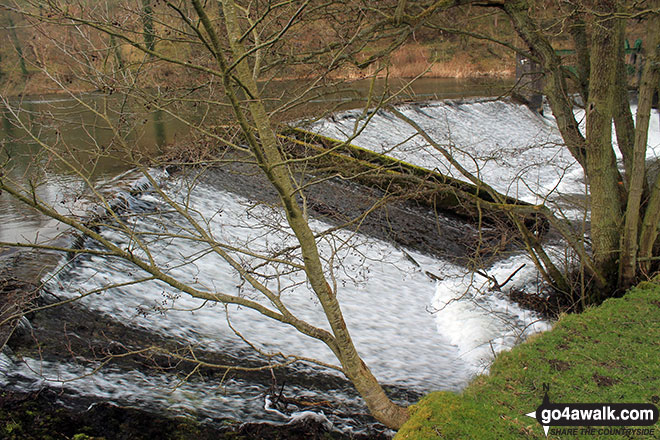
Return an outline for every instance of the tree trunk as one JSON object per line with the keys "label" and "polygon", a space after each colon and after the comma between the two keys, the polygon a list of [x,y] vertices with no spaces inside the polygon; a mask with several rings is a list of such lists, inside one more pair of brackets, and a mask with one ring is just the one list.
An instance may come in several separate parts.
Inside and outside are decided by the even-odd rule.
{"label": "tree trunk", "polygon": [[[658,32],[651,33],[647,44],[650,49],[645,64],[640,83],[634,147],[629,184],[629,192],[625,217],[625,225],[622,240],[622,250],[620,266],[620,287],[628,288],[634,283],[637,269],[636,260],[638,248],[638,236],[640,217],[640,208],[646,182],[645,167],[648,133],[653,94],[660,79],[659,71],[653,62],[653,52],[658,43]],[[651,19],[651,24],[656,26],[660,23],[657,18]]]}
{"label": "tree trunk", "polygon": [[[660,80],[660,69],[657,64],[660,60],[660,50],[658,46],[660,38],[658,30],[660,26],[660,20],[656,14],[649,22],[649,41],[647,45],[647,55],[640,85],[637,118],[637,127],[635,145],[643,146],[645,152],[647,141],[649,120],[653,94],[657,91]],[[660,177],[659,175],[653,188],[650,192],[649,201],[644,214],[638,241],[638,258],[643,260],[640,265],[643,272],[647,272],[650,266],[648,259],[652,257],[653,249],[658,233],[658,223],[660,219]],[[653,2],[654,7],[658,7],[659,0]]]}
{"label": "tree trunk", "polygon": [[[359,356],[346,325],[335,293],[327,282],[314,235],[309,226],[297,201],[297,190],[294,186],[285,163],[285,159],[280,152],[276,135],[259,94],[256,82],[245,56],[245,50],[239,39],[242,34],[239,24],[236,6],[232,0],[222,0],[223,13],[231,48],[231,52],[235,60],[240,60],[235,64],[233,72],[228,71],[229,67],[224,60],[221,46],[212,25],[199,0],[193,0],[193,4],[216,49],[215,55],[225,76],[225,86],[251,150],[255,156],[259,165],[278,192],[289,223],[300,244],[307,278],[323,309],[334,336],[335,340],[328,344],[341,364],[345,375],[349,378],[365,401],[372,415],[383,424],[394,429],[399,429],[409,417],[408,411],[390,400],[374,376]],[[235,86],[230,84],[230,78],[237,79],[242,89],[250,98],[248,103],[249,113],[256,129],[256,134],[237,103],[236,94],[232,91]]]}
{"label": "tree trunk", "polygon": [[586,173],[590,190],[591,210],[591,235],[593,246],[594,261],[600,272],[606,275],[614,288],[617,273],[616,266],[620,241],[620,231],[622,216],[622,208],[619,184],[619,175],[612,146],[612,124],[614,105],[614,93],[612,85],[615,84],[619,60],[617,56],[619,41],[617,30],[617,19],[611,16],[616,10],[616,0],[601,0],[594,3],[594,7],[607,16],[596,23],[592,36],[591,73],[586,120]]}
{"label": "tree trunk", "polygon": [[573,40],[575,48],[577,60],[576,64],[579,89],[584,103],[588,102],[588,94],[590,70],[589,42],[586,25],[580,11],[580,6],[576,3],[569,3],[570,14],[568,18],[569,28],[569,32]]}
{"label": "tree trunk", "polygon": [[616,132],[617,144],[623,158],[625,174],[625,186],[628,190],[630,186],[630,179],[633,173],[632,166],[634,152],[635,134],[635,127],[630,107],[628,92],[628,84],[626,66],[624,61],[625,55],[623,42],[625,37],[625,28],[622,20],[618,27],[619,38],[618,57],[621,62],[618,63],[616,84],[614,86],[615,92],[614,121]]}

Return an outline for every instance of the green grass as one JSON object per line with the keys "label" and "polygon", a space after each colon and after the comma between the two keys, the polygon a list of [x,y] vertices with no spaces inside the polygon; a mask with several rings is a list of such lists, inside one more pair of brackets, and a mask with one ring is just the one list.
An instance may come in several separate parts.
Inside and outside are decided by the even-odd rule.
{"label": "green grass", "polygon": [[[549,400],[559,403],[653,403],[660,395],[660,281],[656,283],[646,282],[629,291],[623,298],[606,300],[600,307],[590,309],[581,314],[563,316],[552,330],[533,338],[509,352],[500,354],[492,366],[489,375],[477,377],[462,393],[440,392],[431,393],[411,408],[412,417],[394,439],[545,439],[542,428],[535,420],[524,415],[535,410],[542,403],[544,382],[550,385]],[[632,437],[608,435],[551,436],[547,438],[623,439]],[[660,424],[655,424],[653,436],[633,438],[660,438]]]}

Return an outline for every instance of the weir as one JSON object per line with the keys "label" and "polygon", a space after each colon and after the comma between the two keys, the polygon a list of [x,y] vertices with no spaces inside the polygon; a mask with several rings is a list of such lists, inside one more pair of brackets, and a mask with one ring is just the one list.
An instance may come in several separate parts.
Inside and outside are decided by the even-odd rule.
{"label": "weir", "polygon": [[[284,147],[287,153],[296,157],[308,159],[317,167],[338,173],[342,178],[351,179],[361,184],[375,187],[390,195],[414,200],[431,208],[448,211],[473,221],[479,219],[491,224],[506,224],[510,227],[514,226],[507,213],[507,208],[518,206],[533,206],[529,203],[509,196],[504,196],[504,204],[497,203],[487,191],[472,184],[441,173],[436,170],[431,170],[333,138],[295,127],[289,127],[281,131],[279,136],[284,142]],[[533,213],[522,216],[527,226],[541,233],[548,229],[548,221],[539,214]]]}
{"label": "weir", "polygon": [[[328,261],[341,260],[343,265],[336,272],[344,315],[366,363],[399,402],[411,403],[430,389],[460,390],[473,374],[484,371],[493,353],[511,347],[530,333],[546,329],[548,324],[508,300],[507,289],[526,290],[538,282],[532,263],[515,248],[483,267],[487,277],[427,251],[418,243],[411,247],[369,234],[366,220],[356,231],[335,229],[336,224],[316,218],[310,221],[315,231],[332,233],[319,241],[320,250]],[[71,309],[54,309],[47,325],[45,313],[33,322],[36,332],[66,342],[63,334],[49,331],[64,321],[72,324],[65,329],[78,335],[103,335],[110,339],[74,338],[83,350],[91,341],[99,348],[130,331],[132,342],[189,340],[216,364],[232,359],[257,362],[228,326],[224,308],[204,306],[153,281],[131,284],[140,275],[129,264],[92,254],[56,269],[47,288],[53,298],[67,299],[108,287],[109,282],[119,285],[97,295],[79,299]],[[313,157],[315,162],[307,171],[320,181],[333,174],[340,177],[315,186],[336,194],[337,202],[349,205],[369,191],[414,200],[397,210],[390,205],[386,216],[373,223],[391,234],[394,221],[402,220],[395,236],[432,236],[420,227],[428,219],[445,222],[435,233],[452,242],[457,233],[468,234],[475,226],[452,218],[438,220],[434,209],[411,210],[408,205],[433,207],[443,202],[446,209],[466,216],[490,210],[492,203],[481,189],[447,174],[438,162],[419,162],[420,157],[387,157],[388,152],[370,150],[375,146],[403,144],[398,139],[358,138],[355,143],[340,141],[340,133],[316,134],[300,129],[281,130],[282,145],[292,158]],[[259,378],[235,376],[223,383],[222,372],[206,371],[183,384],[165,370],[150,370],[141,362],[128,360],[89,376],[92,365],[73,364],[52,352],[42,360],[27,349],[23,348],[25,365],[8,354],[0,355],[1,384],[22,391],[38,385],[57,387],[72,400],[93,396],[120,404],[194,414],[207,418],[229,417],[246,421],[283,421],[283,417],[263,409],[272,375],[266,370]],[[274,252],[291,244],[285,229],[275,234],[263,225],[285,221],[268,194],[263,194],[256,167],[237,160],[233,169],[213,169],[187,194],[186,173],[174,173],[164,178],[163,191],[205,218],[219,241]],[[463,148],[478,143],[487,138],[475,129],[484,128],[488,139],[506,148],[511,126],[498,135],[497,126],[485,117],[491,114],[513,122],[516,142],[531,144],[546,130],[546,123],[521,106],[494,102],[452,102],[402,107],[421,124],[430,121],[437,130],[446,124],[454,130],[454,140]],[[301,364],[288,372],[274,372],[280,380],[286,375],[286,395],[330,401],[334,414],[325,413],[340,430],[367,425],[357,398],[332,371],[313,370]],[[199,273],[219,291],[235,291],[241,282],[223,260],[204,254],[204,243],[171,237],[153,241],[153,256],[183,280],[195,284]],[[111,207],[134,219],[134,229],[154,238],[163,226],[176,231],[181,222],[153,192],[128,176],[111,182],[111,187],[124,193]],[[269,350],[305,355],[331,363],[331,354],[324,346],[305,340],[291,330],[236,308],[228,308],[232,325]],[[282,298],[299,316],[318,323],[318,305],[309,297],[301,274],[285,274]],[[395,120],[379,113],[374,120],[376,134],[410,137]],[[102,211],[94,213],[103,235],[122,245],[130,242]],[[509,204],[533,206],[536,201],[527,193],[498,186],[497,192],[516,195],[506,199]],[[516,274],[502,291],[488,290],[493,278],[501,282]],[[528,168],[531,162],[516,145],[508,148]],[[484,166],[492,186],[505,179]],[[483,215],[500,222],[505,218],[494,209]],[[327,123],[340,131],[343,116]],[[542,185],[554,186],[554,176],[549,176]],[[356,190],[352,199],[341,183]],[[83,375],[80,381],[59,383]],[[440,131],[432,136],[445,142]],[[149,308],[155,303],[161,304],[156,311]],[[163,299],[169,303],[161,313]]]}

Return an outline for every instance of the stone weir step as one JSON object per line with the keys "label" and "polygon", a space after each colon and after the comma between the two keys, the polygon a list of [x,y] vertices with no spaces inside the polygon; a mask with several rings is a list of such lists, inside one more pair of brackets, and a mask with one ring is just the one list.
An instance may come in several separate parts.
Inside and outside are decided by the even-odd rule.
{"label": "stone weir step", "polygon": [[540,234],[548,230],[548,220],[531,204],[508,196],[500,195],[497,201],[485,189],[449,176],[348,143],[299,128],[290,126],[280,130],[278,135],[282,143],[283,150],[290,158],[312,164],[317,173],[323,172],[364,185],[377,188],[387,197],[411,199],[432,209],[451,212],[467,219],[472,222],[482,222],[490,226],[496,225],[516,228],[515,221],[521,221],[533,232]]}

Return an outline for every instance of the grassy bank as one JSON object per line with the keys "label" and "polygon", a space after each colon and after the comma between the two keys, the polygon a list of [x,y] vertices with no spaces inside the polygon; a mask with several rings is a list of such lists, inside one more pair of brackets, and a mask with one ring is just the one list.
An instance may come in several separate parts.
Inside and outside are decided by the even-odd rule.
{"label": "grassy bank", "polygon": [[[652,403],[660,396],[660,280],[641,284],[619,299],[612,299],[579,315],[564,316],[550,332],[540,335],[508,352],[498,356],[489,375],[476,378],[461,394],[438,392],[430,394],[413,407],[411,419],[399,432],[395,439],[545,439],[542,427],[533,419],[524,415],[535,410],[542,403],[544,382],[550,385],[549,397],[551,402],[572,403]],[[654,435],[640,436],[584,435],[548,435],[550,439],[583,438],[587,439],[660,438],[660,424],[655,424]]]}

